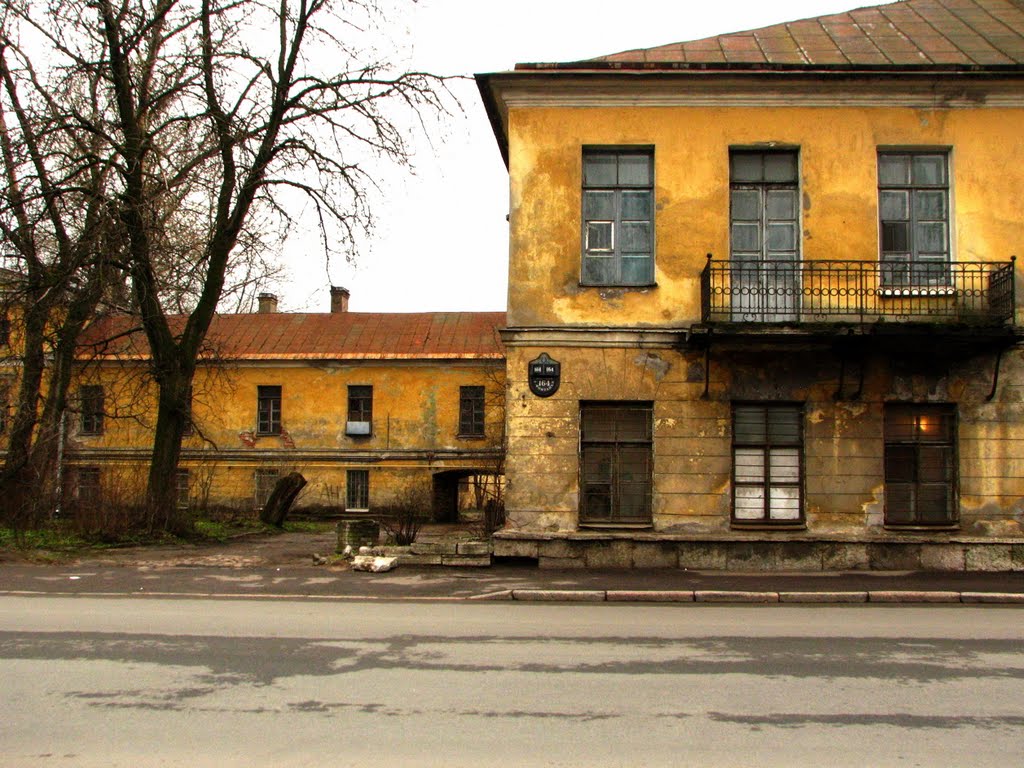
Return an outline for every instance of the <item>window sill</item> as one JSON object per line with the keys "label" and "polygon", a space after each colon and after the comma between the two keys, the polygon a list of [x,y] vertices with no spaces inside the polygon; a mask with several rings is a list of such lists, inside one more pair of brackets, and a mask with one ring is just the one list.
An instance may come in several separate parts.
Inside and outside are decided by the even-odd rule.
{"label": "window sill", "polygon": [[646,530],[653,529],[653,523],[647,522],[641,522],[631,523],[625,522],[621,523],[607,522],[579,522],[578,528],[597,529],[607,529]]}
{"label": "window sill", "polygon": [[591,283],[580,281],[579,286],[585,288],[609,289],[622,290],[644,290],[658,287],[658,284],[655,282],[640,284],[599,283]]}
{"label": "window sill", "polygon": [[807,530],[806,521],[786,521],[780,522],[758,521],[742,521],[732,520],[729,527],[734,530],[773,531],[784,531]]}
{"label": "window sill", "polygon": [[486,440],[486,435],[482,434],[457,434],[456,438],[460,440],[477,441],[482,441]]}
{"label": "window sill", "polygon": [[959,523],[948,523],[946,524],[933,524],[929,525],[915,524],[884,524],[883,529],[888,531],[913,533],[932,532],[946,533],[959,531],[960,527]]}
{"label": "window sill", "polygon": [[257,437],[280,437],[282,432],[256,432],[255,435]]}

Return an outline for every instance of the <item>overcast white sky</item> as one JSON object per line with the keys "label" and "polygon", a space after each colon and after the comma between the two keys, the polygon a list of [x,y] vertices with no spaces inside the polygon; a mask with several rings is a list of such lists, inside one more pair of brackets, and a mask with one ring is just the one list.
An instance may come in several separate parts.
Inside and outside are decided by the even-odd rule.
{"label": "overcast white sky", "polygon": [[[444,135],[418,144],[415,176],[382,171],[390,194],[376,209],[376,238],[363,246],[355,266],[337,260],[328,267],[317,253],[297,242],[288,248],[289,277],[271,288],[279,295],[281,311],[327,311],[329,303],[327,284],[342,285],[351,291],[350,310],[382,312],[483,310],[504,311],[507,291],[508,177],[474,82],[468,81],[454,87],[466,113],[450,119]],[[843,0],[588,0],[419,0],[404,18],[394,18],[393,37],[407,45],[408,66],[441,74],[470,74],[508,70],[518,62],[574,61],[634,48],[650,47],[833,13],[884,2]]]}

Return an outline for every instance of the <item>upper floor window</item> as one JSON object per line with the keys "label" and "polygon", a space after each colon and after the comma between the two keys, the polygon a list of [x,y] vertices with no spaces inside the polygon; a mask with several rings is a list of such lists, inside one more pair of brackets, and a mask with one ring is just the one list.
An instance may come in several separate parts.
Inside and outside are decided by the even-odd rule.
{"label": "upper floor window", "polygon": [[484,412],[484,400],[485,388],[481,386],[461,386],[460,391],[459,428],[458,435],[466,437],[481,437],[485,435]]}
{"label": "upper floor window", "polygon": [[596,149],[584,148],[583,153],[582,198],[582,283],[590,285],[650,285],[654,280],[653,248],[653,151],[649,149]]}
{"label": "upper floor window", "polygon": [[945,152],[927,151],[880,151],[878,157],[878,172],[881,260],[883,264],[881,276],[883,287],[923,287],[948,285],[950,278],[949,189],[948,156]]}
{"label": "upper floor window", "polygon": [[732,150],[730,154],[730,243],[732,307],[735,319],[760,322],[783,321],[796,318],[800,296],[800,261],[798,154],[795,150],[772,151]]}
{"label": "upper floor window", "polygon": [[100,385],[85,385],[80,388],[80,433],[96,435],[102,434],[104,425],[104,388]]}
{"label": "upper floor window", "polygon": [[281,431],[281,420],[282,412],[281,399],[282,387],[278,386],[258,386],[257,421],[257,433],[263,435],[279,435]]}
{"label": "upper floor window", "polygon": [[348,390],[348,413],[346,429],[346,433],[350,435],[371,435],[372,424],[373,387],[368,385],[349,385]]}

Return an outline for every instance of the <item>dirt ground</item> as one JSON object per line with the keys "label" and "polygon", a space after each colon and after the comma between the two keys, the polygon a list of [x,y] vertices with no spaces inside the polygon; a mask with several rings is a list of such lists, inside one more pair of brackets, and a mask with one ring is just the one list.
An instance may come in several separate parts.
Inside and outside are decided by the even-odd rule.
{"label": "dirt ground", "polygon": [[[199,567],[203,566],[240,567],[313,566],[313,554],[328,558],[334,554],[337,534],[331,530],[322,533],[289,532],[274,534],[255,533],[239,536],[222,543],[181,544],[131,547],[90,551],[67,557],[56,556],[57,560],[71,564],[106,566],[158,566]],[[0,553],[0,562],[27,562],[52,559],[39,553],[22,553],[8,550]]]}

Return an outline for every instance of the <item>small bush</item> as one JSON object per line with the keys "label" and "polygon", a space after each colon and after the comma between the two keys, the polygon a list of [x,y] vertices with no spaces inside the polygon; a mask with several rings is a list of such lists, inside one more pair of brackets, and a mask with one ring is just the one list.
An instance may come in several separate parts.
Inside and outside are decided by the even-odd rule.
{"label": "small bush", "polygon": [[433,510],[433,501],[431,492],[425,487],[414,486],[400,493],[392,504],[378,507],[374,515],[381,527],[398,546],[406,546],[414,542],[423,524],[432,518]]}

